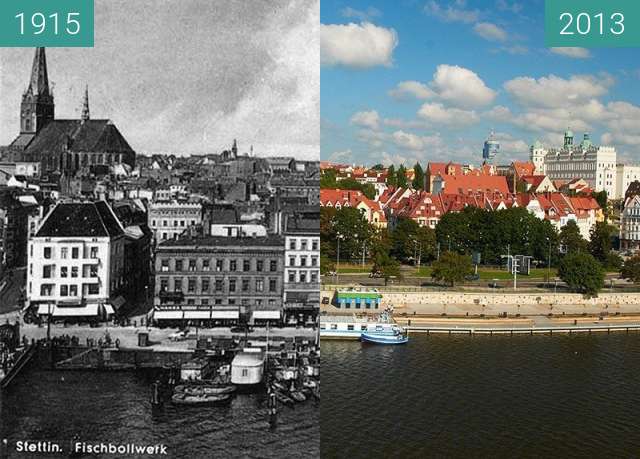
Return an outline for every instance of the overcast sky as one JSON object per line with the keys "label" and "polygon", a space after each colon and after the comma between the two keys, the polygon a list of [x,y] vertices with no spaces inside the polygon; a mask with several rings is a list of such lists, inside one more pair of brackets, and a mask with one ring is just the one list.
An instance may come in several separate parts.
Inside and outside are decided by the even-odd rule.
{"label": "overcast sky", "polygon": [[[96,0],[95,48],[47,48],[49,78],[55,88],[56,118],[79,118],[85,84],[89,85],[91,117],[112,119],[138,153],[165,152],[180,154],[219,152],[237,138],[241,152],[248,151],[252,144],[257,155],[294,155],[311,159],[319,159],[319,96],[320,86],[319,25],[319,2],[315,0],[238,1],[216,0]],[[0,145],[7,144],[18,134],[20,98],[27,86],[34,50],[22,48],[0,48]]]}

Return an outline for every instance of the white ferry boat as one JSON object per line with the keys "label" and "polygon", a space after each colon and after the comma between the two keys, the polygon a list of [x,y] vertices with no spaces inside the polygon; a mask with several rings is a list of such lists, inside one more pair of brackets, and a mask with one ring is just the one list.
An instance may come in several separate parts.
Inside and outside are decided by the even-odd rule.
{"label": "white ferry boat", "polygon": [[404,333],[402,327],[392,322],[385,313],[378,317],[371,317],[367,316],[363,317],[351,316],[321,316],[320,323],[320,335],[321,339],[348,339],[359,340],[363,333],[372,333],[393,336]]}

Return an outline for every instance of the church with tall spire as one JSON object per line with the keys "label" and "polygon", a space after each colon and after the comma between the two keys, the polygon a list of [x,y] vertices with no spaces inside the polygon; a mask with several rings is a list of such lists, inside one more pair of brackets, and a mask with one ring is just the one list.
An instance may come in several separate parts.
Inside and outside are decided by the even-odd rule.
{"label": "church with tall spire", "polygon": [[39,162],[41,174],[53,180],[62,176],[69,177],[88,170],[93,166],[111,166],[123,163],[133,168],[135,164],[135,152],[110,119],[92,119],[90,115],[88,84],[85,88],[80,119],[56,119],[54,97],[49,80],[45,48],[36,48],[27,88],[22,95],[20,110],[20,133],[8,147],[0,147],[0,155],[3,161],[16,161]]}

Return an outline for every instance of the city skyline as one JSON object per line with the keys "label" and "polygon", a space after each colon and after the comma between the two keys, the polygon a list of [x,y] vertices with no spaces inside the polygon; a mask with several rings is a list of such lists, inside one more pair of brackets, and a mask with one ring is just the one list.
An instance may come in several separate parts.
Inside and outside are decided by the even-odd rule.
{"label": "city skyline", "polygon": [[[302,40],[318,44],[318,2],[282,1],[277,6],[232,4],[224,8],[214,3],[192,0],[181,3],[177,12],[170,1],[160,5],[150,3],[96,2],[96,48],[47,48],[49,77],[54,86],[57,119],[79,118],[85,89],[88,84],[92,118],[113,119],[139,154],[172,153],[179,155],[218,153],[229,146],[234,138],[238,139],[241,153],[249,152],[251,144],[255,153],[266,156],[292,155],[311,160],[318,159],[319,129],[319,50],[310,52],[296,45]],[[0,51],[0,145],[9,144],[19,133],[20,100],[27,85],[34,50],[26,48],[5,48]],[[151,21],[139,21],[145,11],[155,11]]]}
{"label": "city skyline", "polygon": [[393,6],[379,2],[323,2],[321,11],[322,119],[321,156],[323,160],[351,163],[404,163],[409,167],[417,161],[423,162],[448,160],[478,164],[482,162],[482,144],[493,128],[502,146],[495,163],[527,159],[529,146],[538,139],[548,147],[562,147],[564,130],[570,127],[578,141],[588,131],[594,143],[615,146],[620,162],[635,163],[640,162],[640,98],[635,90],[640,83],[640,70],[636,63],[637,49],[543,48],[543,2],[432,0],[424,2],[407,1]]}

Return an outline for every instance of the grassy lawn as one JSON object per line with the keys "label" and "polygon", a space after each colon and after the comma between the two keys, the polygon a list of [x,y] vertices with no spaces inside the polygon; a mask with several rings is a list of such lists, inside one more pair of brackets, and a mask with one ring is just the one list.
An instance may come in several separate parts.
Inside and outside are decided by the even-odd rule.
{"label": "grassy lawn", "polygon": [[340,266],[338,272],[341,273],[368,273],[371,271],[372,265],[366,262],[363,269],[362,264],[344,264],[340,263]]}
{"label": "grassy lawn", "polygon": [[[481,280],[491,280],[495,279],[500,280],[511,280],[514,276],[505,270],[503,270],[492,268],[485,268],[479,267],[478,272]],[[526,276],[519,276],[525,279],[544,279],[547,274],[547,268],[535,268],[530,270],[530,275]],[[428,266],[419,268],[421,269],[416,274],[421,277],[431,277],[432,268]],[[553,279],[557,274],[557,270],[552,268],[550,272]]]}

